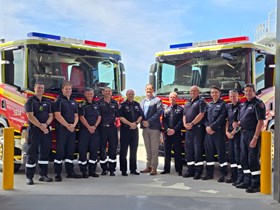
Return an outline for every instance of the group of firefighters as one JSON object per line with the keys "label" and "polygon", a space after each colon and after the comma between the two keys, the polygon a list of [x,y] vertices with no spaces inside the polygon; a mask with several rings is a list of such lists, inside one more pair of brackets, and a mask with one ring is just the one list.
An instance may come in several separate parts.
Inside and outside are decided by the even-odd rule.
{"label": "group of firefighters", "polygon": [[[217,181],[231,183],[238,188],[245,189],[249,193],[260,192],[260,167],[259,163],[260,135],[266,115],[264,103],[256,97],[254,84],[245,84],[244,93],[247,100],[242,103],[238,102],[238,90],[230,90],[229,95],[231,102],[227,104],[220,98],[221,92],[217,86],[211,86],[210,91],[212,101],[208,103],[200,95],[198,86],[192,86],[190,90],[191,98],[184,107],[177,105],[177,93],[172,91],[169,95],[170,105],[164,109],[161,100],[154,96],[154,87],[150,84],[145,86],[146,96],[140,103],[134,101],[134,91],[130,89],[126,93],[127,99],[119,105],[112,97],[112,90],[107,86],[102,92],[104,97],[98,101],[93,101],[94,93],[93,88],[85,88],[85,100],[79,104],[71,98],[72,90],[72,84],[67,82],[62,85],[62,94],[53,102],[43,96],[44,90],[44,83],[37,82],[34,87],[35,95],[29,98],[25,105],[25,109],[29,120],[28,135],[28,145],[26,167],[27,184],[32,186],[37,160],[39,171],[39,181],[52,182],[52,178],[48,177],[48,164],[52,141],[52,137],[50,124],[56,118],[56,150],[54,162],[55,176],[55,181],[62,181],[62,164],[64,159],[67,178],[77,178],[100,177],[96,172],[99,150],[99,160],[102,170],[101,175],[115,176],[117,158],[118,135],[115,121],[118,116],[121,122],[120,133],[120,171],[123,176],[127,176],[127,158],[128,146],[130,150],[129,167],[130,174],[137,175],[141,174],[137,171],[138,123],[143,130],[143,135],[147,156],[146,168],[139,172],[157,176],[159,144],[161,131],[164,135],[165,157],[164,168],[161,174],[170,174],[171,152],[174,148],[175,164],[175,169],[179,176],[186,178],[191,177],[196,180],[200,179],[205,180],[214,179],[214,157],[217,153],[221,176]],[[78,142],[80,174],[75,173],[73,162],[76,139],[76,128],[79,122]],[[184,174],[181,156],[181,129],[186,129],[185,140],[185,147],[187,170]],[[204,162],[204,153],[206,157],[206,172],[202,177]],[[231,175],[227,177],[228,160],[231,168]]]}

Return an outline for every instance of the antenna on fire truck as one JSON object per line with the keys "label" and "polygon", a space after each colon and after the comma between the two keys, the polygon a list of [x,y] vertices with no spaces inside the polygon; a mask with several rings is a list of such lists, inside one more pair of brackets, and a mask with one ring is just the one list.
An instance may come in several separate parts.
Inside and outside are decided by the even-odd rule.
{"label": "antenna on fire truck", "polygon": [[265,22],[261,24],[256,28],[255,35],[255,42],[256,42],[263,45],[268,46],[272,48],[275,48],[276,40],[276,27],[277,11],[275,8],[274,10],[268,13],[268,18]]}

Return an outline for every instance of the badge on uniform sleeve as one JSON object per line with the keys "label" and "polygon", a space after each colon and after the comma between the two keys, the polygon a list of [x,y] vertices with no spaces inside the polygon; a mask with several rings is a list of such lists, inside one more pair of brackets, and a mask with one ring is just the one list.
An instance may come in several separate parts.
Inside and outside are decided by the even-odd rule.
{"label": "badge on uniform sleeve", "polygon": [[264,103],[259,103],[259,108],[264,109],[265,105],[264,107]]}

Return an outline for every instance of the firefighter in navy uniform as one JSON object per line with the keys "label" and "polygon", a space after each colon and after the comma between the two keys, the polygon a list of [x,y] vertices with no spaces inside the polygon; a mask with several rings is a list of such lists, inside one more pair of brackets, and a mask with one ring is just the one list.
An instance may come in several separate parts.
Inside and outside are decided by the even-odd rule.
{"label": "firefighter in navy uniform", "polygon": [[243,173],[240,162],[240,138],[241,136],[239,131],[233,128],[233,124],[236,114],[237,116],[239,111],[240,105],[240,103],[238,99],[238,91],[236,90],[230,90],[229,93],[229,97],[232,103],[228,103],[226,106],[228,114],[226,125],[226,134],[228,141],[228,157],[230,165],[231,171],[231,176],[226,179],[226,183],[233,183],[233,185],[235,185],[241,183],[243,179]]}
{"label": "firefighter in navy uniform", "polygon": [[[102,171],[101,175],[107,175],[107,171],[111,172],[110,173],[110,176],[115,176],[115,171],[117,159],[116,158],[117,149],[118,143],[118,139],[117,128],[115,124],[116,117],[118,117],[118,105],[117,101],[111,98],[112,96],[112,91],[110,87],[105,87],[105,89],[101,92],[104,96],[103,98],[98,101],[101,117],[101,122],[99,127],[100,131],[100,164],[103,171]],[[107,159],[106,148],[108,142],[108,154],[109,158],[107,163]]]}
{"label": "firefighter in navy uniform", "polygon": [[227,175],[227,165],[226,148],[225,127],[227,115],[226,103],[219,98],[221,93],[219,88],[215,86],[211,86],[211,96],[213,100],[207,106],[205,121],[206,131],[205,142],[206,164],[206,174],[202,178],[202,180],[206,180],[213,179],[214,173],[214,155],[218,152],[218,157],[220,169],[221,176],[218,180],[218,182],[224,182]]}
{"label": "firefighter in navy uniform", "polygon": [[[97,127],[100,123],[101,119],[99,108],[97,103],[93,101],[94,94],[94,90],[91,88],[86,88],[84,95],[86,100],[80,104],[79,111],[80,126],[79,135],[79,162],[80,170],[84,179],[89,177],[87,176],[98,177],[100,176],[96,172],[96,168],[97,164],[98,152],[100,144],[100,136]],[[87,152],[89,152],[89,160],[87,160]],[[86,171],[88,167],[88,172]]]}
{"label": "firefighter in navy uniform", "polygon": [[243,183],[236,185],[237,188],[246,189],[246,192],[251,193],[260,192],[260,166],[259,162],[260,144],[260,134],[266,118],[266,111],[264,103],[260,99],[256,98],[255,88],[253,84],[246,84],[244,90],[245,96],[248,100],[241,104],[238,124],[241,128],[241,165],[243,170],[244,176]]}
{"label": "firefighter in navy uniform", "polygon": [[43,96],[44,90],[44,83],[37,82],[34,87],[35,95],[28,99],[25,105],[25,109],[29,121],[28,134],[28,145],[26,165],[26,175],[27,179],[26,183],[29,185],[34,185],[33,179],[35,171],[37,157],[39,152],[38,162],[39,168],[39,181],[51,182],[54,180],[47,176],[48,170],[49,157],[51,150],[51,142],[52,138],[51,131],[49,126],[53,119],[53,114],[51,108],[51,101]]}
{"label": "firefighter in navy uniform", "polygon": [[183,174],[183,178],[192,177],[196,180],[200,179],[203,171],[203,164],[204,142],[205,130],[204,123],[203,119],[206,111],[206,102],[204,98],[199,98],[199,88],[196,86],[191,86],[190,92],[191,100],[185,105],[184,109],[183,124],[186,129],[185,140],[185,147],[186,159],[188,168],[187,173]]}
{"label": "firefighter in navy uniform", "polygon": [[183,115],[183,109],[181,106],[177,105],[177,93],[172,91],[169,95],[170,106],[167,107],[164,111],[162,122],[163,122],[164,132],[164,144],[165,154],[164,167],[164,171],[161,172],[161,174],[165,174],[170,173],[171,156],[171,152],[172,148],[174,149],[175,165],[175,169],[179,176],[182,176],[182,169],[181,148],[181,144],[182,140],[181,131],[183,125],[182,121]]}
{"label": "firefighter in navy uniform", "polygon": [[139,134],[137,125],[141,122],[143,114],[142,110],[139,103],[133,100],[135,94],[133,90],[127,90],[126,94],[127,100],[121,104],[119,111],[119,115],[121,123],[120,132],[120,169],[123,176],[127,176],[127,157],[128,147],[129,145],[130,154],[129,165],[130,173],[136,175],[141,175],[137,170],[137,151],[139,138]]}
{"label": "firefighter in navy uniform", "polygon": [[57,137],[56,146],[56,153],[54,161],[55,175],[55,181],[62,182],[61,172],[62,174],[62,160],[65,159],[65,166],[67,175],[66,178],[82,178],[81,174],[76,174],[74,171],[73,159],[74,157],[76,138],[76,126],[79,120],[78,113],[78,106],[75,100],[71,100],[72,88],[72,84],[66,81],[62,86],[62,93],[64,94],[58,97],[54,104],[54,114],[57,121],[56,132]]}

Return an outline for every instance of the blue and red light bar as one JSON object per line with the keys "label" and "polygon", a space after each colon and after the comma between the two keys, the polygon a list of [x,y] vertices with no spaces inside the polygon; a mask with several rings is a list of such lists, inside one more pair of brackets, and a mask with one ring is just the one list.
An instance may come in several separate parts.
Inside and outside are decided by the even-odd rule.
{"label": "blue and red light bar", "polygon": [[217,42],[219,44],[231,43],[238,42],[249,41],[249,37],[247,36],[242,36],[240,37],[226,38],[222,39],[218,39]]}
{"label": "blue and red light bar", "polygon": [[41,33],[35,32],[31,32],[27,34],[28,37],[32,37],[44,39],[54,40],[63,42],[67,43],[76,44],[82,44],[97,47],[105,47],[107,46],[106,43],[93,41],[87,40],[82,40],[70,38],[63,37],[55,35]]}
{"label": "blue and red light bar", "polygon": [[170,49],[181,48],[192,47],[193,45],[193,43],[184,43],[180,44],[176,44],[170,45]]}
{"label": "blue and red light bar", "polygon": [[197,47],[213,45],[225,44],[234,43],[249,41],[249,37],[247,36],[241,36],[239,37],[226,38],[215,40],[211,40],[199,42],[176,44],[170,45],[170,49],[178,49],[192,47]]}

